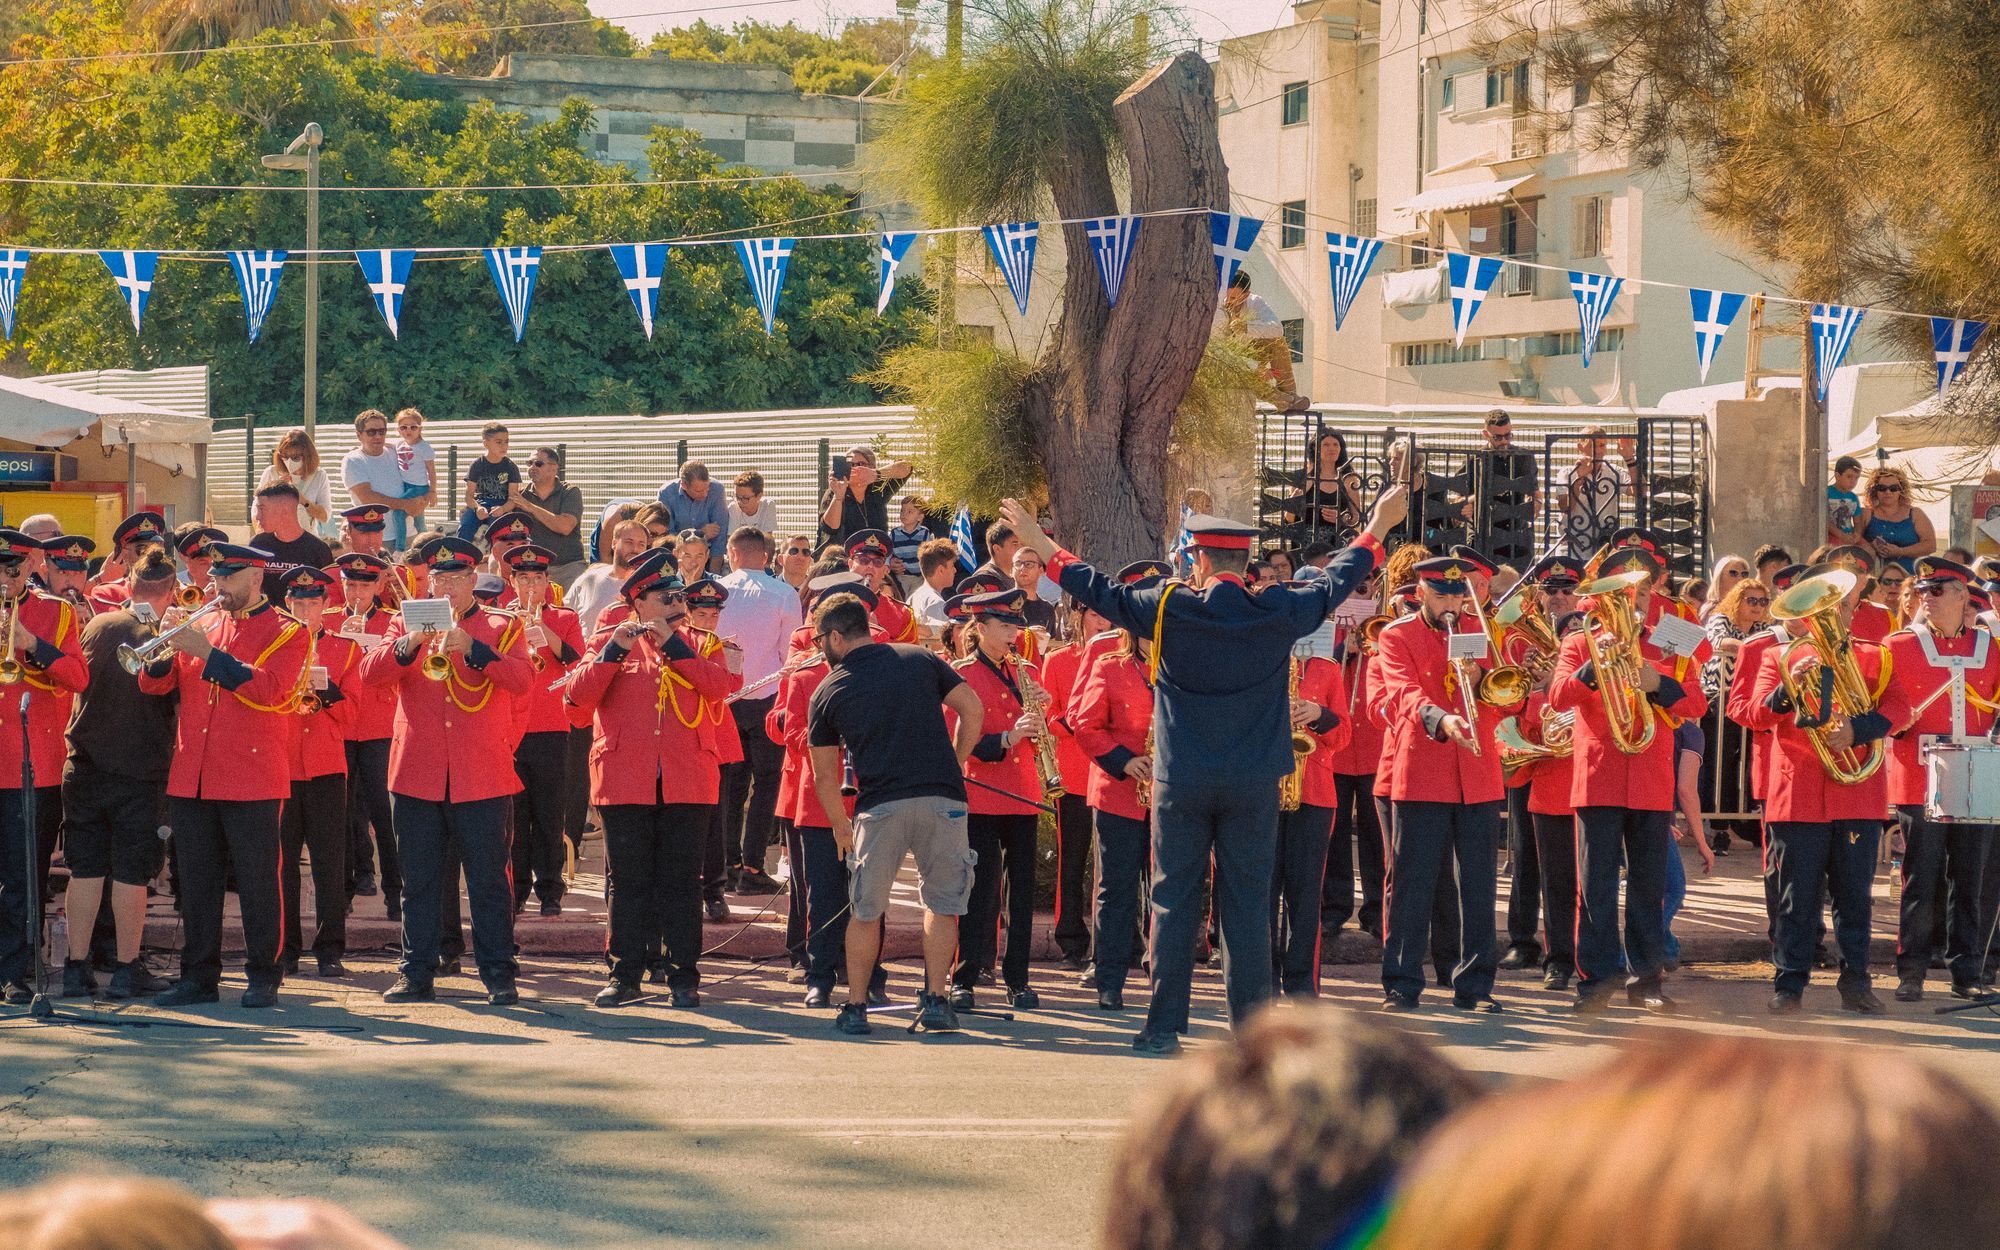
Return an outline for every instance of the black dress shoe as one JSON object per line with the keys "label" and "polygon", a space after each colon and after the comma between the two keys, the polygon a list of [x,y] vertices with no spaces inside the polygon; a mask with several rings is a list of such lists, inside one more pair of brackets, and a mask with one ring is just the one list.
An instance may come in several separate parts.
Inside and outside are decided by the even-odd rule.
{"label": "black dress shoe", "polygon": [[460,975],[463,970],[462,958],[455,956],[450,957],[441,957],[438,962],[436,970],[437,975]]}
{"label": "black dress shoe", "polygon": [[429,981],[416,981],[406,975],[400,977],[382,996],[384,1002],[393,1003],[435,1001],[434,985]]}
{"label": "black dress shoe", "polygon": [[1500,969],[1514,970],[1536,966],[1540,962],[1539,953],[1531,954],[1527,949],[1520,946],[1510,946],[1497,963]]}
{"label": "black dress shoe", "polygon": [[557,898],[541,901],[540,908],[540,915],[547,917],[552,917],[561,915],[563,911],[562,903]]}
{"label": "black dress shoe", "polygon": [[872,1029],[868,1021],[866,1008],[861,1004],[850,1002],[843,1005],[838,1012],[835,1023],[836,1029],[844,1034],[853,1035],[865,1035],[871,1033]]}
{"label": "black dress shoe", "polygon": [[1628,1005],[1659,1014],[1676,1014],[1679,1007],[1678,1002],[1666,994],[1658,984],[1628,987],[1627,994]]}
{"label": "black dress shoe", "polygon": [[1558,992],[1567,991],[1570,985],[1571,976],[1570,972],[1558,966],[1551,965],[1544,969],[1543,985],[1545,989]]}
{"label": "black dress shoe", "polygon": [[808,988],[804,997],[803,1006],[808,1009],[823,1009],[831,1006],[831,987],[823,985],[813,985]]}
{"label": "black dress shoe", "polygon": [[1388,991],[1384,996],[1380,1009],[1385,1012],[1394,1013],[1409,1013],[1417,1010],[1419,1003],[1417,996],[1393,991]]}
{"label": "black dress shoe", "polygon": [[1572,1008],[1578,1014],[1601,1014],[1610,1008],[1612,1000],[1612,990],[1593,988],[1587,991],[1580,990]]}
{"label": "black dress shoe", "polygon": [[672,988],[670,994],[670,1006],[677,1008],[693,1009],[700,1006],[701,1001],[698,989],[683,986]]}
{"label": "black dress shoe", "polygon": [[1783,1014],[1796,1013],[1802,1009],[1802,996],[1799,992],[1779,990],[1774,993],[1768,1004],[1768,1011],[1772,1014]]}
{"label": "black dress shoe", "polygon": [[218,988],[187,981],[181,981],[155,997],[153,1001],[155,1006],[172,1007],[217,1003],[219,999]]}
{"label": "black dress shoe", "polygon": [[1101,1010],[1112,1011],[1123,1011],[1125,1007],[1121,989],[1108,989],[1100,988],[1098,994],[1098,1005]]}
{"label": "black dress shoe", "polygon": [[1976,984],[1972,982],[1962,982],[1954,981],[1951,986],[1950,992],[1953,997],[1963,999],[1971,999],[1977,996],[1979,990]]}
{"label": "black dress shoe", "polygon": [[951,1007],[955,1010],[969,1010],[975,1006],[975,991],[969,987],[954,986],[948,996]]}
{"label": "black dress shoe", "polygon": [[322,978],[345,978],[348,974],[341,957],[337,956],[319,958],[318,963],[318,976]]}
{"label": "black dress shoe", "polygon": [[510,978],[490,983],[487,987],[487,1001],[490,1006],[510,1006],[518,1003],[519,997],[515,982]]}
{"label": "black dress shoe", "polygon": [[1886,1007],[1871,988],[1863,987],[1855,990],[1841,990],[1840,994],[1842,1009],[1860,1014],[1879,1015],[1885,1013]]}
{"label": "black dress shoe", "polygon": [[401,922],[403,918],[403,910],[400,901],[392,895],[385,902],[386,919],[393,922]]}
{"label": "black dress shoe", "polygon": [[282,975],[293,978],[299,974],[300,964],[300,957],[296,955],[287,955],[281,959],[280,964]]}
{"label": "black dress shoe", "polygon": [[1900,981],[1893,995],[1896,1001],[1911,1003],[1923,1001],[1924,993],[1924,984],[1922,979],[1905,979]]}
{"label": "black dress shoe", "polygon": [[1143,1031],[1133,1039],[1131,1046],[1134,1052],[1141,1055],[1156,1057],[1168,1057],[1178,1054],[1182,1048],[1178,1034],[1172,1031],[1161,1032]]}
{"label": "black dress shoe", "polygon": [[1489,995],[1477,994],[1454,994],[1453,1006],[1460,1010],[1471,1011],[1486,1014],[1497,1014],[1503,1011],[1503,1006]]}
{"label": "black dress shoe", "polygon": [[247,1008],[270,1008],[276,1005],[278,998],[278,987],[273,984],[252,984],[246,988],[240,1000],[240,1006]]}
{"label": "black dress shoe", "polygon": [[722,899],[708,899],[704,905],[704,915],[709,922],[724,923],[731,921],[731,915],[726,902]]}
{"label": "black dress shoe", "polygon": [[636,984],[612,978],[596,995],[593,1001],[594,1006],[602,1008],[614,1008],[642,997],[642,992]]}
{"label": "black dress shoe", "polygon": [[646,978],[649,984],[662,985],[666,984],[667,974],[667,965],[663,962],[658,962],[650,965],[647,971]]}
{"label": "black dress shoe", "polygon": [[371,897],[378,893],[377,879],[373,873],[368,874],[358,874],[354,880],[352,892],[356,896]]}
{"label": "black dress shoe", "polygon": [[1452,981],[1451,972],[1448,970],[1437,973],[1435,979],[1437,987],[1451,989]]}
{"label": "black dress shoe", "polygon": [[747,895],[771,895],[779,893],[784,889],[783,885],[761,870],[754,869],[743,872],[738,879],[737,893]]}
{"label": "black dress shoe", "polygon": [[1075,954],[1064,954],[1058,964],[1063,970],[1080,972],[1089,966],[1089,961],[1083,956]]}
{"label": "black dress shoe", "polygon": [[1039,994],[1031,988],[1023,987],[1018,989],[1008,989],[1006,998],[1009,1005],[1020,1010],[1033,1010],[1039,1007]]}
{"label": "black dress shoe", "polygon": [[1078,987],[1084,989],[1095,989],[1099,987],[1098,973],[1095,965],[1091,964],[1084,969],[1078,979]]}
{"label": "black dress shoe", "polygon": [[64,963],[62,997],[66,998],[90,996],[97,987],[95,978],[91,971],[88,960],[76,960],[66,959]]}
{"label": "black dress shoe", "polygon": [[106,999],[125,1000],[144,995],[156,994],[169,988],[168,982],[152,974],[140,958],[135,958],[130,962],[120,965],[112,975],[105,991]]}

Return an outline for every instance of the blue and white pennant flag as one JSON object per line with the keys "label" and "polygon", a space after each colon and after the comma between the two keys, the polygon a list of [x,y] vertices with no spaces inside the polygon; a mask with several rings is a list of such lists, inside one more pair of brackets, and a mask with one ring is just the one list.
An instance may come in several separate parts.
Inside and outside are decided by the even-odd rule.
{"label": "blue and white pennant flag", "polygon": [[1982,334],[1987,327],[1987,323],[1973,320],[1931,317],[1939,394],[1943,394],[1965,367]]}
{"label": "blue and white pennant flag", "polygon": [[136,335],[140,332],[143,316],[152,291],[158,256],[155,252],[105,250],[98,253],[118,287],[130,314]]}
{"label": "blue and white pennant flag", "polygon": [[997,265],[1001,271],[1021,315],[1025,316],[1027,312],[1040,223],[1026,222],[984,226],[982,230]]}
{"label": "blue and white pennant flag", "polygon": [[268,251],[231,251],[230,258],[244,303],[249,342],[256,343],[263,324],[273,305],[288,253],[281,250]]}
{"label": "blue and white pennant flag", "polygon": [[1477,256],[1448,251],[1447,264],[1456,345],[1462,347],[1471,322],[1503,268],[1503,259],[1495,256]]}
{"label": "blue and white pennant flag", "polygon": [[485,253],[493,278],[513,327],[515,341],[519,343],[524,335],[538,272],[541,250],[538,245],[508,248],[487,248]]}
{"label": "blue and white pennant flag", "polygon": [[1578,310],[1581,335],[1581,353],[1584,367],[1588,368],[1601,333],[1604,320],[1622,287],[1622,279],[1609,275],[1569,271],[1569,279]]}
{"label": "blue and white pennant flag", "polygon": [[356,258],[373,301],[394,339],[399,338],[401,309],[414,256],[412,250],[370,249],[356,252]]}
{"label": "blue and white pennant flag", "polygon": [[650,340],[653,336],[660,289],[667,263],[668,245],[661,243],[612,245],[609,249],[622,281],[640,318],[645,336]]}
{"label": "blue and white pennant flag", "polygon": [[11,341],[20,291],[30,254],[27,249],[0,249],[0,333],[0,337]]}
{"label": "blue and white pennant flag", "polygon": [[734,241],[768,337],[773,333],[776,307],[785,281],[789,259],[797,240],[791,238],[760,238]]}
{"label": "blue and white pennant flag", "polygon": [[1082,223],[1110,306],[1115,308],[1143,219],[1137,216],[1125,215],[1087,219]]}
{"label": "blue and white pennant flag", "polygon": [[1727,332],[1745,300],[1741,293],[1696,288],[1690,291],[1691,307],[1701,381],[1706,384],[1710,368]]}
{"label": "blue and white pennant flag", "polygon": [[1212,246],[1218,270],[1218,300],[1226,291],[1230,282],[1248,259],[1263,224],[1261,219],[1225,212],[1211,211]]}
{"label": "blue and white pennant flag", "polygon": [[886,232],[881,236],[880,249],[880,262],[877,311],[879,316],[884,313],[894,295],[899,267],[917,236],[917,232]]}
{"label": "blue and white pennant flag", "polygon": [[1336,333],[1340,330],[1382,246],[1381,239],[1333,232],[1327,232],[1326,237],[1330,266],[1330,272]]}
{"label": "blue and white pennant flag", "polygon": [[1826,403],[1831,376],[1844,359],[1866,310],[1858,307],[1814,303],[1811,310],[1810,333],[1814,356],[1817,397],[1822,404]]}
{"label": "blue and white pennant flag", "polygon": [[972,519],[967,505],[961,504],[956,513],[950,528],[950,537],[957,551],[960,563],[968,573],[977,567],[976,551]]}
{"label": "blue and white pennant flag", "polygon": [[1178,573],[1192,573],[1192,551],[1194,546],[1192,537],[1187,527],[1187,522],[1194,514],[1191,506],[1185,503],[1180,506],[1180,526],[1174,542],[1169,552],[1170,562]]}

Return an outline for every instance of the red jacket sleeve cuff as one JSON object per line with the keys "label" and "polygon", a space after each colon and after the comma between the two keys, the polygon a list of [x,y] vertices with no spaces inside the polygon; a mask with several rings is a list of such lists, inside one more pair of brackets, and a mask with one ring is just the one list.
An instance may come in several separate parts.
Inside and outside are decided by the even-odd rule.
{"label": "red jacket sleeve cuff", "polygon": [[1054,555],[1048,562],[1046,571],[1051,580],[1059,580],[1061,572],[1069,566],[1079,562],[1078,557],[1063,548],[1058,547]]}
{"label": "red jacket sleeve cuff", "polygon": [[1384,546],[1379,539],[1367,532],[1363,532],[1354,539],[1350,546],[1371,552],[1374,567],[1379,567],[1383,562],[1386,554]]}

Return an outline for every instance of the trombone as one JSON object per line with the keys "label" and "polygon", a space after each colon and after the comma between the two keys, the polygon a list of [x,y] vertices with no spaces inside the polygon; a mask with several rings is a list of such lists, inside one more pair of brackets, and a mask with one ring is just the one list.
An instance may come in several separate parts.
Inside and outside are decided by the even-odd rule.
{"label": "trombone", "polygon": [[1535,680],[1527,668],[1502,662],[1503,632],[1490,624],[1476,593],[1469,593],[1474,620],[1480,632],[1486,635],[1493,650],[1494,666],[1477,679],[1478,700],[1492,706],[1508,706],[1526,700]]}
{"label": "trombone", "polygon": [[127,673],[135,675],[159,659],[166,650],[168,641],[222,605],[219,595],[203,603],[178,624],[158,634],[136,647],[130,644],[121,644],[117,650],[118,663]]}

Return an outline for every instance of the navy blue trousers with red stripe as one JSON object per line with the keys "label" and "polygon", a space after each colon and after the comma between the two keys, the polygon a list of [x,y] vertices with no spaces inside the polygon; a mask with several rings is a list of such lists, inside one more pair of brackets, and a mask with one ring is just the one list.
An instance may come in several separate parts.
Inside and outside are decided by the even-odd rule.
{"label": "navy blue trousers with red stripe", "polygon": [[1274,975],[1280,994],[1314,996],[1318,994],[1320,925],[1333,808],[1302,803],[1297,810],[1279,812],[1279,829],[1271,909],[1272,943]]}

